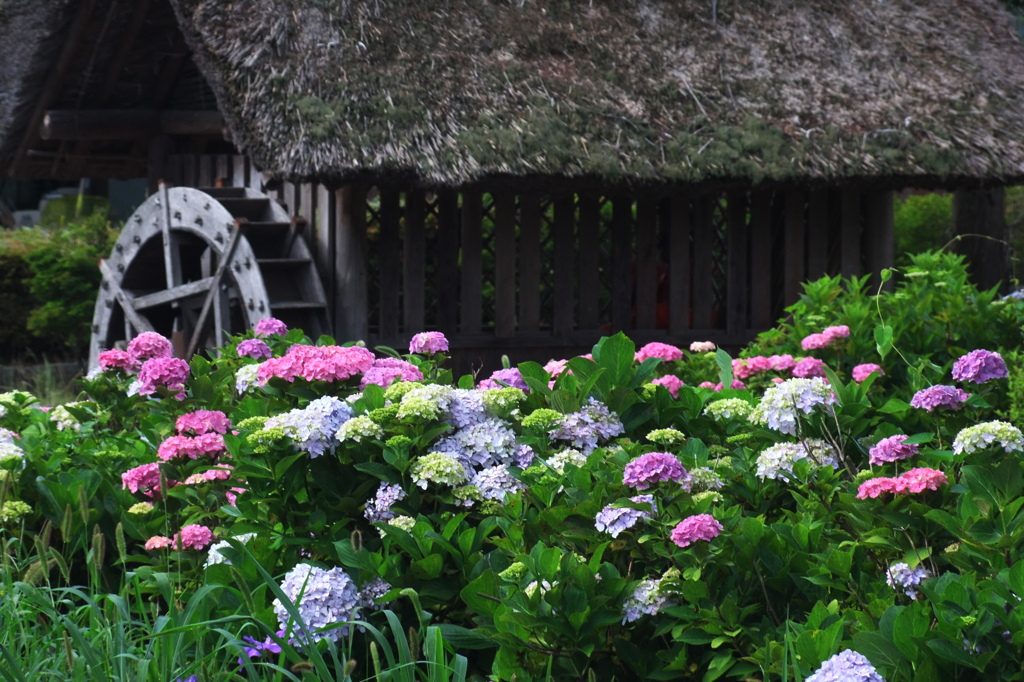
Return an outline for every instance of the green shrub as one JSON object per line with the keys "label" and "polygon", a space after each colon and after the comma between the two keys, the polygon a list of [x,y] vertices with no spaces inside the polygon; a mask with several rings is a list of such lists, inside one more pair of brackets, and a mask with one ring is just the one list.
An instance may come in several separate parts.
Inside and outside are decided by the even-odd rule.
{"label": "green shrub", "polygon": [[117,234],[103,214],[88,217],[49,232],[39,229],[4,232],[0,237],[0,311],[4,312],[5,326],[0,332],[0,357],[5,361],[35,358],[46,355],[80,357],[88,344],[93,309],[101,278],[97,265],[98,260],[109,255]]}
{"label": "green shrub", "polygon": [[941,248],[951,239],[953,230],[952,201],[952,194],[932,194],[912,195],[896,199],[894,215],[894,250],[897,267],[909,264],[910,255]]}

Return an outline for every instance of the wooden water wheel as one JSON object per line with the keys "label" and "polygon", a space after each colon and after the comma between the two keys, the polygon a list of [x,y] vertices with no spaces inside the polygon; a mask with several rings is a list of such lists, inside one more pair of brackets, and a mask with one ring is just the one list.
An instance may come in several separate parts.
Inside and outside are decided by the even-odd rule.
{"label": "wooden water wheel", "polygon": [[169,188],[161,184],[160,190],[141,205],[126,223],[110,257],[100,263],[103,280],[94,312],[89,367],[96,367],[99,351],[120,346],[142,331],[156,331],[174,340],[177,353],[189,357],[198,350],[223,346],[226,333],[240,333],[264,317],[276,317],[292,327],[300,327],[313,337],[329,332],[324,291],[307,244],[300,233],[301,219],[292,219],[281,206],[263,194],[248,188]]}

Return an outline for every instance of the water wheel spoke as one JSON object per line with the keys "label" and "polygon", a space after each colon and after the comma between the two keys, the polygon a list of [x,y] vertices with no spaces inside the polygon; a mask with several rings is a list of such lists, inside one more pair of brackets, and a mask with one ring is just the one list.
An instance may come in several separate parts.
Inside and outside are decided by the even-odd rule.
{"label": "water wheel spoke", "polygon": [[135,310],[140,310],[179,301],[207,291],[213,286],[214,278],[211,276],[192,282],[187,283],[168,289],[144,295],[133,297]]}
{"label": "water wheel spoke", "polygon": [[102,259],[99,266],[104,281],[119,303],[126,319],[134,328],[138,332],[153,331],[152,325],[136,311],[133,298],[122,289],[115,274],[108,265],[107,260]]}
{"label": "water wheel spoke", "polygon": [[216,306],[215,316],[215,343],[218,347],[223,345],[223,327],[226,314],[226,304],[225,297],[221,291],[221,281],[230,264],[241,238],[243,220],[237,220],[235,228],[232,232],[225,249],[220,258],[217,269],[212,278],[212,282],[205,299],[186,351],[186,356],[191,357],[198,349],[203,329],[212,307]]}

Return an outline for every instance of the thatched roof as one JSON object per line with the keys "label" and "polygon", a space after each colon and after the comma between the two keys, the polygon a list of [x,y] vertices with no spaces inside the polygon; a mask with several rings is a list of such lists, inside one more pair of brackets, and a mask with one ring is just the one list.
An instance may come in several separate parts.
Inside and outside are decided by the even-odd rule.
{"label": "thatched roof", "polygon": [[[0,0],[0,167],[24,176],[131,173],[145,167],[145,145],[122,141],[56,142],[38,137],[39,113],[44,109],[205,109],[211,107],[205,75],[237,143],[272,176],[323,181],[410,178],[429,185],[459,185],[496,177],[558,179],[607,184],[870,181],[893,186],[1024,182],[1024,47],[998,0],[394,0]],[[187,57],[187,41],[202,74]]]}
{"label": "thatched roof", "polygon": [[0,34],[2,41],[0,48],[0,159],[10,156],[19,139],[9,133],[23,129],[30,117],[35,100],[60,47],[60,35],[73,14],[69,9],[76,0],[0,0]]}
{"label": "thatched roof", "polygon": [[863,180],[907,184],[1005,183],[1024,180],[1024,51],[1010,16],[996,0],[608,0],[282,0],[172,0],[181,27],[216,95],[235,138],[269,174],[285,177],[348,180],[368,176],[406,175],[431,185],[458,185],[496,176],[558,177],[634,183],[669,182]]}

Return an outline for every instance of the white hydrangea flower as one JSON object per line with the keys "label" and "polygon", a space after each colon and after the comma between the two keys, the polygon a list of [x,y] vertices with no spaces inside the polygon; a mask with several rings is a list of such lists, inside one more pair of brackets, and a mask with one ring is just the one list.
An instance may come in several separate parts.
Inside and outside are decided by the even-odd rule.
{"label": "white hydrangea flower", "polygon": [[235,378],[235,389],[237,394],[241,395],[258,385],[258,364],[243,365],[236,371]]}
{"label": "white hydrangea flower", "polygon": [[809,459],[817,465],[838,468],[838,462],[834,450],[827,442],[820,439],[808,439],[802,442],[792,443],[780,443],[766,449],[758,456],[756,476],[763,479],[768,478],[779,480],[788,480],[793,471],[795,462],[802,459]]}
{"label": "white hydrangea flower", "polygon": [[728,398],[711,402],[704,410],[705,415],[717,421],[723,421],[733,419],[746,419],[753,412],[754,408],[750,403],[745,400],[738,398]]}
{"label": "white hydrangea flower", "polygon": [[[204,570],[213,565],[222,563],[230,565],[230,561],[222,554],[220,550],[231,547],[225,539],[212,544],[209,548],[207,557],[204,563]],[[243,544],[248,543],[255,535],[255,533],[245,533],[231,538]]]}
{"label": "white hydrangea flower", "polygon": [[445,485],[456,486],[465,482],[467,478],[466,472],[457,459],[450,454],[439,452],[432,452],[417,459],[412,465],[410,474],[414,482],[422,489],[426,489],[429,482]]}
{"label": "white hydrangea flower", "polygon": [[382,428],[366,415],[362,415],[354,417],[343,423],[337,432],[336,436],[337,440],[343,442],[349,440],[356,442],[362,442],[362,440],[378,439],[382,438],[384,434]]}
{"label": "white hydrangea flower", "polygon": [[1002,421],[990,421],[962,429],[957,435],[953,444],[953,450],[955,454],[968,454],[991,447],[996,444],[1006,452],[1024,451],[1024,437],[1020,429]]}
{"label": "white hydrangea flower", "polygon": [[790,379],[767,389],[760,403],[749,416],[751,422],[766,425],[770,428],[789,435],[796,435],[797,431],[796,425],[799,414],[809,414],[817,408],[829,410],[837,401],[828,383],[822,377]]}
{"label": "white hydrangea flower", "polygon": [[546,461],[548,466],[560,474],[564,474],[566,464],[572,464],[579,468],[585,467],[586,461],[586,456],[580,451],[572,448],[568,448],[556,453]]}
{"label": "white hydrangea flower", "polygon": [[440,418],[448,411],[452,398],[452,387],[432,384],[430,385],[418,386],[409,391],[402,396],[397,416],[400,421],[411,417],[425,420]]}

